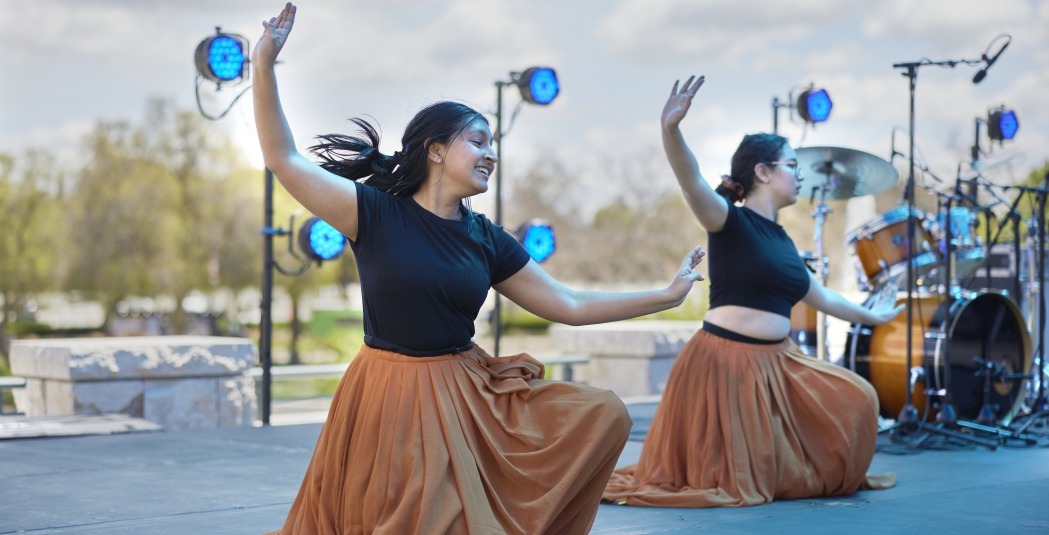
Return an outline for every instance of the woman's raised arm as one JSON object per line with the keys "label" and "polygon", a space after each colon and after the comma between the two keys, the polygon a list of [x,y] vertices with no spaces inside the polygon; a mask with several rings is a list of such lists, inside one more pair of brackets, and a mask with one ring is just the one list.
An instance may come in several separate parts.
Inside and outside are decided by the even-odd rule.
{"label": "woman's raised arm", "polygon": [[308,159],[298,151],[280,101],[274,67],[277,57],[287,40],[294,24],[296,7],[289,2],[278,16],[263,22],[264,30],[252,53],[253,98],[256,127],[265,163],[291,195],[308,210],[330,224],[353,241],[357,238],[357,198],[355,186],[348,179],[329,173]]}
{"label": "woman's raised arm", "polygon": [[680,124],[686,115],[697,92],[704,82],[706,77],[690,76],[679,89],[679,82],[675,81],[672,91],[664,108],[661,119],[663,144],[666,155],[689,207],[700,223],[707,231],[714,232],[721,230],[727,218],[728,210],[727,201],[713,190],[702,176],[696,159],[688,147],[680,130]]}

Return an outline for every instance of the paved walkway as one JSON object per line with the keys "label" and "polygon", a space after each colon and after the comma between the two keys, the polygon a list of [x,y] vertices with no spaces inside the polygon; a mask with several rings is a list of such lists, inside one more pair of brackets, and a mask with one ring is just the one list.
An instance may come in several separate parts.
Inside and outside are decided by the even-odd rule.
{"label": "paved walkway", "polygon": [[[257,534],[279,527],[298,488],[320,429],[319,423],[297,425],[176,432],[138,432],[112,435],[2,440],[0,444],[0,533],[130,534]],[[898,487],[882,491],[865,491],[846,497],[776,502],[765,506],[737,509],[654,509],[601,505],[592,534],[774,533],[779,534],[843,533],[1049,533],[1049,447],[1023,448],[927,450],[907,455],[878,452],[871,471],[898,473]],[[651,402],[630,405],[640,435],[652,411]],[[629,442],[619,464],[636,461],[643,443],[636,439]],[[883,436],[884,448],[896,447]]]}

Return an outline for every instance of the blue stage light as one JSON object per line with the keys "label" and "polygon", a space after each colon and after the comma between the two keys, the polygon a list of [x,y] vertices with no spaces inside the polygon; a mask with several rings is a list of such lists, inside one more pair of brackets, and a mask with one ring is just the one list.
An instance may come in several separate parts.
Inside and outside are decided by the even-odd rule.
{"label": "blue stage light", "polygon": [[1000,141],[1014,139],[1019,127],[1018,119],[1014,111],[1001,108],[990,111],[988,122],[988,136],[993,140]]}
{"label": "blue stage light", "polygon": [[344,252],[346,244],[346,238],[337,230],[327,223],[316,217],[311,217],[304,222],[298,233],[299,248],[305,253],[307,257],[318,262],[332,260],[338,257]]}
{"label": "blue stage light", "polygon": [[550,257],[554,252],[556,248],[556,244],[554,232],[551,226],[540,220],[530,220],[517,229],[516,236],[529,254],[537,263],[541,263]]}
{"label": "blue stage light", "polygon": [[517,82],[523,99],[530,103],[545,105],[549,104],[559,95],[559,85],[555,70],[545,67],[531,67],[523,72]]}
{"label": "blue stage light", "polygon": [[833,104],[826,90],[822,89],[816,90],[811,88],[801,93],[797,102],[796,108],[800,117],[808,123],[814,123],[826,121],[830,114]]}
{"label": "blue stage light", "polygon": [[200,75],[207,79],[221,84],[241,80],[247,77],[247,62],[246,51],[249,43],[243,36],[218,32],[214,35],[206,38],[199,43],[195,53],[195,64]]}

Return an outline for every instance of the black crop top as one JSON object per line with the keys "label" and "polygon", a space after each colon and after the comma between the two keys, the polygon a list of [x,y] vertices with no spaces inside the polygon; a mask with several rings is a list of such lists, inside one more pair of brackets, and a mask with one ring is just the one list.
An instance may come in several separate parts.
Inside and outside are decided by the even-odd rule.
{"label": "black crop top", "polygon": [[710,233],[708,242],[710,286],[710,309],[729,304],[771,312],[789,318],[791,307],[807,294],[810,283],[809,272],[802,261],[793,242],[782,227],[749,209],[728,203],[728,215],[722,231]]}
{"label": "black crop top", "polygon": [[482,215],[463,210],[460,220],[446,220],[422,208],[410,197],[396,197],[355,181],[358,200],[358,232],[356,241],[350,243],[358,264],[363,300],[365,343],[370,346],[413,356],[430,356],[464,351],[471,347],[475,320],[491,286],[508,278],[528,264],[530,256],[516,239]]}

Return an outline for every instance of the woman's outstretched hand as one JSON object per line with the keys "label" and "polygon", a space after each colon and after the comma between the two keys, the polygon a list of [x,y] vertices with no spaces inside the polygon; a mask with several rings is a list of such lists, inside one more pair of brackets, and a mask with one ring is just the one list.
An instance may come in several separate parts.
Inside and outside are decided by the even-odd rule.
{"label": "woman's outstretched hand", "polygon": [[694,96],[705,80],[705,76],[699,76],[698,78],[694,75],[688,78],[683,85],[679,88],[679,81],[675,81],[673,88],[662,113],[662,126],[665,128],[674,128],[678,126],[688,112]]}
{"label": "woman's outstretched hand", "polygon": [[263,22],[264,30],[262,35],[257,42],[252,53],[251,61],[253,65],[274,65],[277,57],[287,40],[293,26],[297,7],[288,1],[279,15]]}
{"label": "woman's outstretched hand", "polygon": [[678,304],[683,302],[688,293],[692,288],[694,282],[704,280],[703,275],[696,269],[706,254],[701,246],[696,246],[684,259],[669,288],[668,289]]}
{"label": "woman's outstretched hand", "polygon": [[886,324],[891,321],[905,308],[905,304],[895,305],[891,302],[886,304],[880,304],[874,307],[869,311],[874,320],[873,324],[874,326]]}

